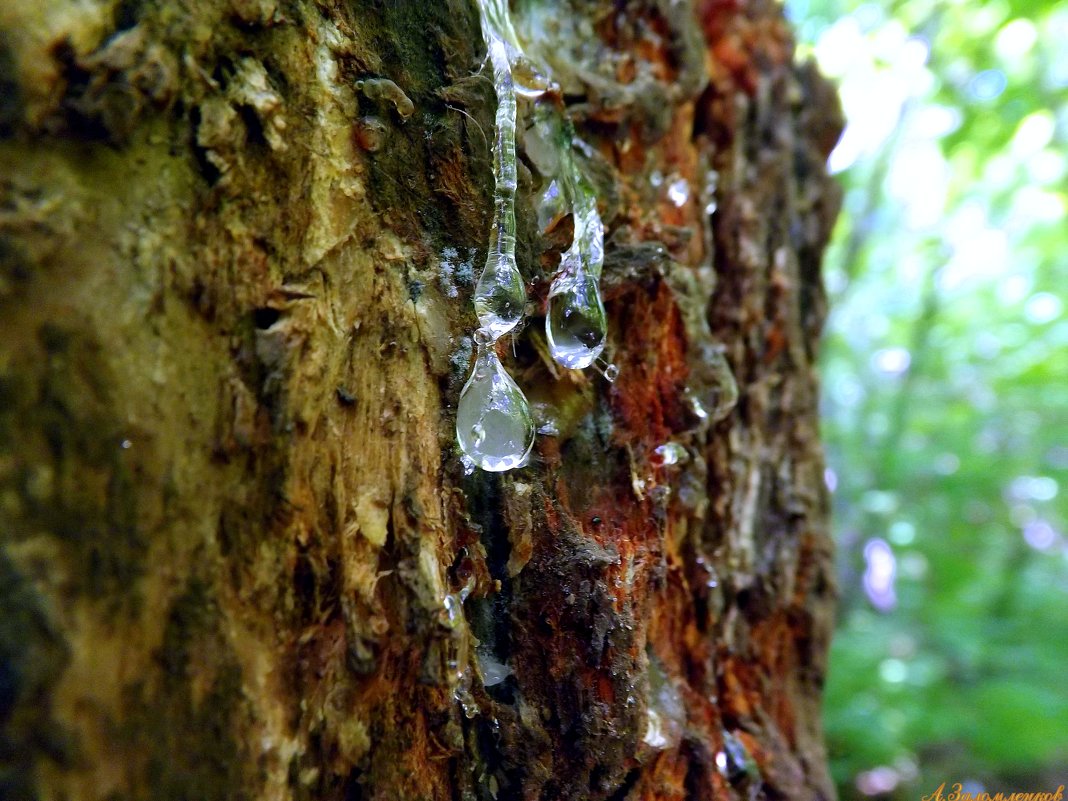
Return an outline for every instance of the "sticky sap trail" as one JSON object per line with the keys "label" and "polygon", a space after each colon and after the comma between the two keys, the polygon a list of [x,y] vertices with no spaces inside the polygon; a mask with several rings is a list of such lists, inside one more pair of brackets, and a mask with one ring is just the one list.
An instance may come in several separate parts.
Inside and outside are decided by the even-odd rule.
{"label": "sticky sap trail", "polygon": [[494,147],[494,172],[495,176],[494,213],[489,240],[486,263],[475,289],[474,306],[481,326],[496,338],[513,329],[522,318],[526,301],[525,287],[515,259],[515,195],[517,184],[517,170],[515,146],[516,112],[516,97],[505,43],[494,33],[489,30],[486,34],[498,101]]}
{"label": "sticky sap trail", "polygon": [[[562,257],[561,266],[550,287],[548,313],[546,317],[546,333],[553,359],[567,368],[578,369],[590,366],[604,350],[607,326],[606,317],[600,290],[600,280],[604,258],[604,227],[597,208],[597,199],[589,183],[582,174],[572,152],[573,134],[569,125],[547,121],[547,142],[556,143],[559,150],[557,157],[563,194],[570,203],[574,221],[574,232],[572,244]],[[561,136],[553,135],[552,127],[562,127]]]}

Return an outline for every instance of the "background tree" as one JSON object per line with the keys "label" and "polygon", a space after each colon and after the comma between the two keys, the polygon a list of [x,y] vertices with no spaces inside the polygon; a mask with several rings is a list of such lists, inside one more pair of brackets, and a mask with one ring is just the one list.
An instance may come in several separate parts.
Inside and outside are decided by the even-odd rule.
{"label": "background tree", "polygon": [[825,720],[832,767],[842,797],[916,798],[954,776],[975,791],[1054,790],[1068,778],[1068,709],[1062,667],[1068,659],[1068,361],[1064,287],[1068,285],[1065,215],[1068,208],[1068,62],[1063,58],[1068,9],[1055,2],[977,2],[963,5],[906,0],[876,5],[848,0],[801,0],[789,3],[805,48],[817,57],[822,71],[839,80],[848,124],[830,163],[845,185],[845,209],[828,254],[825,272],[832,309],[822,355],[824,439],[827,445],[842,596],[830,664]]}
{"label": "background tree", "polygon": [[[490,149],[495,101],[475,6],[463,2],[338,4],[301,0],[6,2],[0,10],[0,297],[5,337],[0,349],[0,710],[4,798],[128,799],[830,798],[818,713],[833,599],[813,365],[824,305],[818,266],[838,202],[822,167],[840,127],[834,92],[808,67],[798,67],[781,9],[772,2],[518,4],[516,28],[549,61],[586,149],[579,149],[608,229],[603,284],[617,381],[556,368],[534,323],[499,350],[534,404],[541,432],[531,465],[506,474],[465,473],[455,446],[454,408],[470,365],[474,267],[484,257],[492,196]],[[545,182],[520,142],[519,257],[537,322],[554,266],[571,235],[568,218],[544,231],[533,201]],[[718,354],[720,344],[741,390],[735,406]]]}

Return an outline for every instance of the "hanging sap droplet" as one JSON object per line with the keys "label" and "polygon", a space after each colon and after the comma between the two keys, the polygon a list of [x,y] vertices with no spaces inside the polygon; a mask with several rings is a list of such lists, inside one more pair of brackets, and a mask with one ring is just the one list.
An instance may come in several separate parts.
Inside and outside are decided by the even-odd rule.
{"label": "hanging sap droplet", "polygon": [[548,91],[555,90],[559,88],[533,61],[524,55],[518,54],[512,58],[511,67],[515,90],[518,95],[530,99],[536,99]]}
{"label": "hanging sap droplet", "polygon": [[503,368],[492,346],[479,347],[473,374],[461,392],[458,406],[456,427],[458,441],[463,451],[476,465],[484,470],[496,472],[508,470],[522,465],[528,457],[534,441],[534,423],[528,401],[520,389]]}
{"label": "hanging sap droplet", "polygon": [[669,199],[676,207],[683,207],[689,199],[690,195],[690,188],[688,182],[683,178],[679,178],[671,183],[668,188],[667,194]]}
{"label": "hanging sap droplet", "polygon": [[685,395],[695,415],[703,422],[714,423],[726,418],[737,404],[739,393],[737,382],[726,359],[722,345],[702,344],[690,359],[690,380]]}
{"label": "hanging sap droplet", "polygon": [[459,671],[457,678],[457,684],[454,690],[454,698],[460,706],[464,714],[467,719],[473,719],[479,715],[480,709],[476,700],[470,691],[470,677],[467,670]]}
{"label": "hanging sap droplet", "polygon": [[488,687],[500,684],[513,674],[512,668],[499,660],[491,653],[480,648],[477,652],[478,663],[484,686]]}
{"label": "hanging sap droplet", "polygon": [[463,619],[463,610],[462,601],[454,594],[447,594],[443,600],[443,606],[446,618],[446,625],[451,629],[457,629],[462,625]]}
{"label": "hanging sap droplet", "polygon": [[723,731],[724,748],[715,755],[715,762],[718,770],[728,781],[737,782],[752,770],[751,758],[745,745],[739,738],[730,732]]}
{"label": "hanging sap droplet", "polygon": [[651,705],[647,709],[646,729],[643,738],[643,742],[650,747],[657,750],[661,750],[667,747],[669,742],[664,732],[664,725],[660,714]]}
{"label": "hanging sap droplet", "polygon": [[559,428],[555,419],[549,419],[539,425],[537,429],[537,433],[546,436],[559,436]]}
{"label": "hanging sap droplet", "polygon": [[570,369],[580,369],[590,366],[603,350],[606,336],[606,317],[596,278],[582,270],[573,271],[565,270],[555,278],[550,290],[546,329],[551,354],[558,363]]}
{"label": "hanging sap droplet", "polygon": [[654,450],[662,465],[673,465],[683,463],[688,460],[689,455],[685,447],[679,443],[669,442],[659,446]]}
{"label": "hanging sap droplet", "polygon": [[484,270],[476,286],[474,296],[474,307],[481,326],[490,332],[495,339],[514,328],[523,316],[526,299],[525,287],[513,255],[510,251],[491,248]]}

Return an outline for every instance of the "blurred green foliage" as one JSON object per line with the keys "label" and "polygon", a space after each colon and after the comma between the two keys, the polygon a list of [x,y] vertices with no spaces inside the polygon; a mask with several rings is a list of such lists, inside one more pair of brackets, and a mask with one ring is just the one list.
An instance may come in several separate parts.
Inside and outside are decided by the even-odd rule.
{"label": "blurred green foliage", "polygon": [[971,791],[1051,790],[1068,781],[1068,318],[1064,309],[1068,274],[1068,5],[1048,0],[899,0],[881,4],[842,0],[787,0],[787,10],[798,31],[800,57],[814,56],[840,87],[849,125],[830,162],[845,187],[845,206],[825,270],[832,308],[823,350],[823,414],[838,550],[841,602],[826,694],[825,722],[832,767],[842,798],[921,798],[943,783],[963,782]]}

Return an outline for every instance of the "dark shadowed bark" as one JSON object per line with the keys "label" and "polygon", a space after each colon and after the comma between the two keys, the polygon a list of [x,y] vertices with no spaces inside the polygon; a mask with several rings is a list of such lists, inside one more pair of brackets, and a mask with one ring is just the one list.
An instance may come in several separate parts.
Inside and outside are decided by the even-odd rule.
{"label": "dark shadowed bark", "polygon": [[[808,67],[794,65],[790,31],[772,0],[518,3],[516,28],[550,64],[579,135],[607,231],[603,285],[616,381],[557,367],[547,355],[542,321],[549,278],[571,236],[567,218],[543,234],[532,203],[543,182],[519,138],[518,259],[532,297],[527,326],[499,350],[543,426],[529,466],[503,474],[465,473],[455,445],[455,406],[470,368],[474,269],[485,257],[493,184],[490,150],[495,99],[475,6],[465,2],[336,2],[321,0],[4,0],[0,12],[0,316],[0,798],[112,801],[191,799],[811,799],[832,797],[818,718],[833,600],[814,360],[824,309],[819,263],[838,204],[823,164],[841,125],[833,90]],[[739,386],[738,403],[714,423],[720,345]]]}

